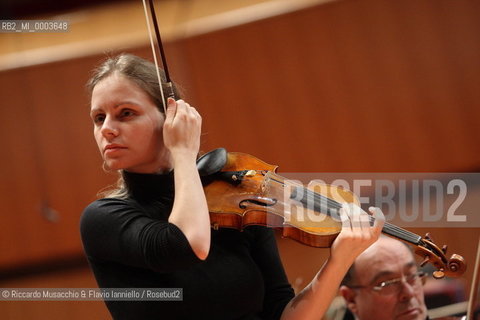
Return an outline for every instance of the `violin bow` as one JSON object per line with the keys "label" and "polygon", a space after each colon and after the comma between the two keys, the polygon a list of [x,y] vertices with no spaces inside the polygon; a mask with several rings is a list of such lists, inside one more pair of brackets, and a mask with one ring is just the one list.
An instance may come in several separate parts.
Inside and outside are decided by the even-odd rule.
{"label": "violin bow", "polygon": [[[175,98],[173,87],[170,77],[167,63],[159,30],[153,2],[153,0],[148,0],[149,4],[149,11],[147,8],[146,0],[142,0],[144,9],[148,32],[155,66],[159,84],[159,87],[162,99],[162,103],[165,114],[166,114],[166,101],[165,97],[170,98]],[[165,93],[162,85],[162,81],[160,73],[160,69],[158,64],[157,53],[155,47],[154,40],[152,34],[151,24],[152,22],[154,27],[157,43],[158,51],[159,51],[165,76],[166,88],[167,92]]]}
{"label": "violin bow", "polygon": [[475,309],[477,302],[478,287],[479,283],[480,263],[480,237],[479,240],[477,247],[477,251],[476,262],[473,276],[472,283],[470,290],[470,294],[469,301],[467,309],[467,319],[469,320],[473,320],[474,318]]}

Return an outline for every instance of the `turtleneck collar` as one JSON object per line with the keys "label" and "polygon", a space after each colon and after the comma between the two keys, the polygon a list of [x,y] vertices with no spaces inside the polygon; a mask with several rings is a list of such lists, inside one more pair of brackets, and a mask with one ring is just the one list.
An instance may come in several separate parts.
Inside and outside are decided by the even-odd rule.
{"label": "turtleneck collar", "polygon": [[132,198],[142,201],[151,201],[173,199],[174,193],[174,178],[173,171],[165,174],[147,174],[124,171],[123,174],[125,184]]}

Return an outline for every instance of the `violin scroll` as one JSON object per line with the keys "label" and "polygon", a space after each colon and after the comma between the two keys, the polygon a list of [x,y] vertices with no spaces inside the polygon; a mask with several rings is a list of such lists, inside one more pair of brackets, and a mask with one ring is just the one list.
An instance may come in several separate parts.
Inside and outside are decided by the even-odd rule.
{"label": "violin scroll", "polygon": [[420,266],[424,265],[428,262],[432,264],[437,270],[433,274],[433,278],[440,279],[446,276],[451,277],[460,277],[466,270],[466,263],[463,257],[457,254],[452,254],[449,260],[445,255],[447,251],[447,246],[445,245],[440,249],[433,241],[429,233],[427,233],[425,237],[421,239],[415,250],[416,254],[424,258]]}

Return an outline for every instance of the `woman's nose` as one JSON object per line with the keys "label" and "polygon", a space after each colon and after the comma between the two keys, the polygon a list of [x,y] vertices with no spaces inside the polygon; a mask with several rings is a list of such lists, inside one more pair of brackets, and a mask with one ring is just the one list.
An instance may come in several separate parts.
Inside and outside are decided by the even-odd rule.
{"label": "woman's nose", "polygon": [[112,137],[118,136],[118,128],[114,120],[107,116],[104,121],[102,125],[101,132],[103,136],[107,138]]}

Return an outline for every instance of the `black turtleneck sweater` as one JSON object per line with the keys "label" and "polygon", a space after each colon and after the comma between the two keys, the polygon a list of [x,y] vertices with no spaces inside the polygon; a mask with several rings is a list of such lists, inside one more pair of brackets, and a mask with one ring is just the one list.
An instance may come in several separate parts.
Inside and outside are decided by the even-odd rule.
{"label": "black turtleneck sweater", "polygon": [[178,227],[167,221],[173,205],[174,191],[173,175],[136,174],[125,172],[124,177],[130,195],[127,199],[106,198],[95,201],[85,209],[81,219],[81,232],[84,249],[99,286],[103,288],[183,288],[183,301],[105,301],[113,319],[278,319],[287,303],[294,295],[293,290],[287,280],[276,246],[273,230],[258,226],[247,227],[243,232],[229,229],[212,230],[210,254],[204,262],[197,258],[184,235]]}

